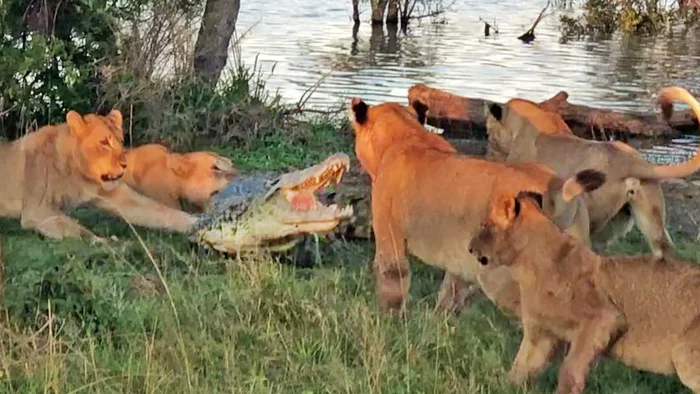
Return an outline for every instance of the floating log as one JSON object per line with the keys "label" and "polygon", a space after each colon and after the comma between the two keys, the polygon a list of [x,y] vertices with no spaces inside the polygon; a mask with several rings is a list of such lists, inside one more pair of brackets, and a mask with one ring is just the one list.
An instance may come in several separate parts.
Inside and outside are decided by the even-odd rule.
{"label": "floating log", "polygon": [[[580,137],[592,139],[609,139],[611,135],[623,140],[630,138],[676,138],[682,133],[697,133],[698,122],[691,110],[674,111],[669,121],[664,120],[661,113],[653,114],[626,113],[569,103],[567,92],[561,91],[551,98],[539,103],[545,110],[558,112],[574,133]],[[463,97],[436,89],[423,84],[417,84],[408,89],[408,102],[420,101],[429,107],[427,124],[444,129],[444,136],[454,138],[475,138],[480,139],[486,137],[486,105],[495,102],[484,99]]]}

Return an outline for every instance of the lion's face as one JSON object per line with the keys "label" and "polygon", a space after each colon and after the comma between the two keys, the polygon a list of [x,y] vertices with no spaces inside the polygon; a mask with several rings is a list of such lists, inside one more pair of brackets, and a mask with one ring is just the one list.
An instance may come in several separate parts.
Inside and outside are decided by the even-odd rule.
{"label": "lion's face", "polygon": [[76,160],[82,175],[96,183],[103,185],[113,183],[120,179],[124,174],[127,164],[123,147],[122,118],[121,112],[115,109],[106,116],[91,114],[82,116],[75,111],[68,111],[66,118],[71,134],[77,141]]}
{"label": "lion's face", "polygon": [[[481,224],[479,232],[471,241],[469,245],[469,252],[473,254],[482,266],[493,267],[512,264],[516,257],[524,247],[528,245],[529,239],[528,235],[537,230],[529,225],[537,215],[531,211],[535,210],[543,217],[541,213],[541,197],[534,193],[524,192],[516,196],[505,194],[493,200],[488,216]],[[529,218],[523,219],[524,215]]]}
{"label": "lion's face", "polygon": [[174,155],[169,158],[169,166],[180,180],[186,199],[192,202],[200,204],[206,204],[212,195],[218,192],[227,186],[229,182],[235,178],[238,173],[230,160],[210,152],[192,152],[181,155]]}

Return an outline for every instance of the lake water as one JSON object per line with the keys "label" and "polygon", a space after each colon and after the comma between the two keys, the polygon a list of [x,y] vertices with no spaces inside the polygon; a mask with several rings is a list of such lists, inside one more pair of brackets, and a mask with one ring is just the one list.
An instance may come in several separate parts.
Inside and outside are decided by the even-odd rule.
{"label": "lake water", "polygon": [[[551,7],[536,30],[536,41],[526,45],[516,38],[532,25],[546,1],[457,0],[441,18],[447,23],[437,24],[428,19],[412,23],[408,34],[371,26],[369,4],[361,5],[361,27],[354,35],[350,0],[265,0],[242,2],[237,27],[239,34],[247,31],[242,40],[242,61],[251,66],[256,58],[271,90],[278,90],[285,102],[295,103],[325,75],[323,80],[305,105],[317,108],[336,108],[350,96],[358,96],[370,103],[392,100],[406,103],[407,88],[418,82],[461,95],[503,101],[513,97],[543,100],[562,90],[569,92],[569,102],[619,110],[655,111],[654,96],[665,85],[675,84],[700,93],[700,43],[698,31],[675,30],[673,37],[623,39],[619,37],[600,42],[584,41],[559,43],[559,15],[574,12],[570,9]],[[481,18],[496,22],[500,34],[484,37]]]}

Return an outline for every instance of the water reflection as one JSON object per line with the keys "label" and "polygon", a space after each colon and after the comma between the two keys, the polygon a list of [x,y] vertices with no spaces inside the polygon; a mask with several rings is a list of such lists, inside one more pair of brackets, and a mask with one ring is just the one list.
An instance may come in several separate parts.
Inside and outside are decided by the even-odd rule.
{"label": "water reflection", "polygon": [[[353,27],[350,2],[318,2],[310,0],[278,0],[274,2],[247,2],[241,6],[238,25],[240,32],[257,23],[242,44],[244,61],[251,65],[257,55],[264,71],[269,72],[276,63],[274,74],[269,78],[268,85],[272,90],[278,89],[284,100],[294,102],[323,76],[328,76],[307,104],[317,107],[335,107],[349,95],[359,95],[371,103],[392,100],[405,101],[408,86],[421,82],[462,95],[502,100],[517,96],[543,101],[562,89],[569,92],[571,102],[622,110],[650,111],[653,107],[653,96],[663,85],[678,84],[699,92],[700,41],[696,30],[678,29],[671,38],[615,38],[607,41],[559,43],[559,14],[569,12],[566,8],[555,10],[538,24],[535,42],[525,45],[516,38],[530,27],[543,6],[541,1],[506,2],[495,0],[459,0],[445,16],[447,24],[432,25],[426,20],[413,24],[407,34],[390,27],[374,27],[364,21],[370,15],[368,10],[361,15],[363,22],[359,27]],[[484,37],[480,18],[497,22],[500,34]]]}

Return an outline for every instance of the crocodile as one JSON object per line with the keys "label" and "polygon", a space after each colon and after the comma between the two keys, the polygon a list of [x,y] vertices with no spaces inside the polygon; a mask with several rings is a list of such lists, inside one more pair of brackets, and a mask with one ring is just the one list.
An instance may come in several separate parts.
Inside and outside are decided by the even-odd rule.
{"label": "crocodile", "polygon": [[320,163],[301,170],[287,172],[277,176],[271,173],[243,175],[229,183],[225,188],[213,195],[207,211],[200,216],[190,231],[190,240],[206,247],[225,253],[234,254],[263,248],[273,252],[283,252],[290,249],[303,240],[305,235],[332,231],[343,220],[350,219],[353,215],[353,209],[351,205],[324,204],[317,195],[322,189],[335,184],[339,184],[350,166],[350,159],[345,153],[335,153]]}

